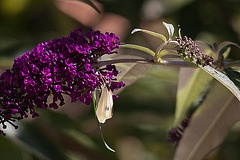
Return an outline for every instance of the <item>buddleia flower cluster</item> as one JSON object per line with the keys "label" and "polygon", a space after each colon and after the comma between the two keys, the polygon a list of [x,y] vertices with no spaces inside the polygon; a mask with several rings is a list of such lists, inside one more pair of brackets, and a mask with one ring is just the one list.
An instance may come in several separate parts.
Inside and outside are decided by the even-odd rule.
{"label": "buddleia flower cluster", "polygon": [[[103,34],[98,31],[91,30],[85,35],[80,28],[70,33],[68,37],[64,37],[59,39],[55,39],[48,42],[41,43],[31,51],[15,59],[12,69],[7,69],[0,77],[0,122],[3,129],[6,129],[8,123],[17,128],[14,122],[21,119],[26,118],[30,115],[34,118],[40,116],[35,109],[39,108],[43,109],[52,108],[56,109],[65,104],[63,95],[67,95],[71,97],[71,101],[75,102],[78,100],[88,105],[92,102],[92,94],[96,88],[102,85],[102,79],[108,79],[111,84],[110,90],[116,90],[124,86],[124,82],[116,82],[115,80],[118,73],[114,65],[109,65],[101,69],[96,68],[98,60],[102,55],[117,53],[115,49],[119,47],[120,43],[119,39],[114,33],[107,33]],[[0,129],[0,134],[5,135],[5,133]],[[52,100],[48,98],[52,96]]]}
{"label": "buddleia flower cluster", "polygon": [[214,61],[214,58],[211,56],[207,55],[200,51],[198,47],[194,41],[186,36],[183,37],[183,39],[181,36],[177,37],[176,38],[176,39],[179,44],[180,50],[179,48],[178,52],[183,58],[187,59],[192,62],[194,62],[198,65],[206,66],[207,65],[212,65]]}
{"label": "buddleia flower cluster", "polygon": [[189,115],[189,116],[182,120],[179,126],[171,128],[168,133],[168,137],[169,137],[168,141],[173,144],[175,143],[177,145],[181,138],[184,132],[188,125],[191,118],[191,115]]}

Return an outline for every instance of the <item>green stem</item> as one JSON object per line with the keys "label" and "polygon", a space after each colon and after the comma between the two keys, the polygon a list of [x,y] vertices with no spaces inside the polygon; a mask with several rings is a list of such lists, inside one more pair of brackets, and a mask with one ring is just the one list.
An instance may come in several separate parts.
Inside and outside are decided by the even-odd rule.
{"label": "green stem", "polygon": [[173,44],[178,45],[178,42],[176,41],[169,41],[167,42],[162,44],[157,48],[156,53],[158,54],[155,54],[155,61],[158,61],[158,59],[162,60],[161,57],[164,57],[162,56],[170,54],[179,55],[177,53],[169,52],[168,53],[166,48],[165,50],[164,47],[170,44]]}
{"label": "green stem", "polygon": [[121,63],[131,63],[148,64],[159,65],[171,67],[185,67],[192,68],[196,66],[189,65],[188,63],[187,63],[183,61],[175,61],[163,60],[163,63],[157,62],[155,62],[151,59],[113,59],[115,60],[100,61],[94,65],[92,66],[95,67],[100,67],[112,64]]}

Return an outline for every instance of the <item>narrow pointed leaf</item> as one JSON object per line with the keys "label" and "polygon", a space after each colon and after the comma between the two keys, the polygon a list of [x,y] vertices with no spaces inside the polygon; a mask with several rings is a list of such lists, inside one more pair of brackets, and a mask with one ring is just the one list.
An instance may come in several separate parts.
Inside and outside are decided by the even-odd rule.
{"label": "narrow pointed leaf", "polygon": [[155,52],[154,52],[151,50],[145,47],[137,45],[129,44],[123,44],[125,45],[120,45],[120,48],[129,48],[134,49],[145,52],[146,53],[147,53],[152,56],[155,56]]}
{"label": "narrow pointed leaf", "polygon": [[177,94],[177,98],[175,116],[175,125],[177,125],[186,115],[186,113],[193,102],[195,102],[205,89],[206,87],[213,78],[200,69],[185,68],[181,68],[180,70],[179,77]]}
{"label": "narrow pointed leaf", "polygon": [[152,65],[150,64],[126,64],[124,65],[117,65],[117,69],[118,67],[120,71],[121,69],[121,72],[118,77],[118,79],[124,82],[125,83],[125,87],[128,86],[132,84],[145,75],[146,72],[150,69]]}
{"label": "narrow pointed leaf", "polygon": [[[129,63],[117,63],[115,65],[119,71],[119,73],[117,77],[117,81],[122,81],[125,83],[125,87],[122,88],[118,90],[114,91],[114,94],[118,94],[124,89],[128,86],[132,84],[145,75],[145,74],[152,66],[152,64],[147,64]],[[114,55],[108,60],[117,59],[139,59],[139,52],[137,52],[133,50],[120,50],[119,54]],[[147,58],[144,55],[143,58],[141,57],[143,59]]]}
{"label": "narrow pointed leaf", "polygon": [[158,38],[164,40],[162,41],[167,42],[167,40],[165,36],[159,33],[157,33],[155,32],[142,29],[135,29],[130,33],[133,34],[137,32],[143,32]]}
{"label": "narrow pointed leaf", "polygon": [[157,57],[159,58],[164,56],[168,54],[171,54],[179,56],[178,55],[179,46],[178,42],[174,41],[172,41],[168,43],[164,43],[167,44],[162,47],[162,45],[161,45],[157,48],[157,52],[156,50],[158,56]]}
{"label": "narrow pointed leaf", "polygon": [[207,155],[221,143],[231,127],[234,123],[240,120],[240,104],[237,98],[232,95],[232,93],[219,83],[217,82],[211,90],[206,99],[196,112],[194,114],[188,126],[184,132],[182,137],[177,148],[174,158],[174,160],[200,160],[205,159]]}
{"label": "narrow pointed leaf", "polygon": [[165,49],[160,52],[159,53],[157,57],[159,58],[164,56],[167,55],[171,55],[169,54],[174,55],[178,55],[177,51],[172,49]]}
{"label": "narrow pointed leaf", "polygon": [[204,66],[204,67],[199,65],[199,67],[209,74],[221,83],[233,93],[240,102],[240,91],[238,87],[224,74],[209,66]]}

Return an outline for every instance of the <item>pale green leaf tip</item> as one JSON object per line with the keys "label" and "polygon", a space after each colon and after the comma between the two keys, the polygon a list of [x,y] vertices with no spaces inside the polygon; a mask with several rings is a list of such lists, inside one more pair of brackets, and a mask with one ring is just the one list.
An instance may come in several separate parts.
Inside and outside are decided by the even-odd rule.
{"label": "pale green leaf tip", "polygon": [[159,57],[158,62],[159,62],[163,64],[165,64],[164,61],[160,58]]}
{"label": "pale green leaf tip", "polygon": [[166,28],[168,32],[169,36],[169,39],[171,39],[172,35],[173,37],[174,31],[174,26],[171,24],[170,24],[163,22],[163,24]]}
{"label": "pale green leaf tip", "polygon": [[137,32],[142,30],[140,29],[135,29],[130,33],[133,34]]}

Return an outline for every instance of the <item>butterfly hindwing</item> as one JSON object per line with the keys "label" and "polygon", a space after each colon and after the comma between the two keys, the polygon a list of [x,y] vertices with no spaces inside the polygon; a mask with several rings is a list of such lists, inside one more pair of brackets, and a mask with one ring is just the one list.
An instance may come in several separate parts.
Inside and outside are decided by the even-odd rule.
{"label": "butterfly hindwing", "polygon": [[111,89],[110,91],[106,85],[104,85],[102,89],[101,95],[99,99],[99,101],[97,107],[96,114],[99,122],[101,123],[105,123],[106,120],[112,117],[113,100]]}

